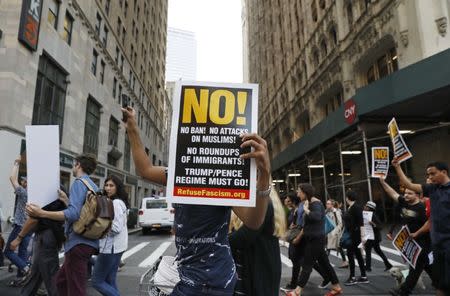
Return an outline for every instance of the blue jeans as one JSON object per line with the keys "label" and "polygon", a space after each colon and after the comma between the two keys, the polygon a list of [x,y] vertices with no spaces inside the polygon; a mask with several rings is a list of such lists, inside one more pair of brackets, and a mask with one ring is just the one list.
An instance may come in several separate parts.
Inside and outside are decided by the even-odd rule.
{"label": "blue jeans", "polygon": [[229,290],[206,287],[191,287],[181,282],[179,282],[174,288],[172,293],[169,295],[174,296],[193,296],[191,295],[200,296],[232,296],[233,294],[233,289]]}
{"label": "blue jeans", "polygon": [[92,284],[95,289],[103,295],[108,296],[120,296],[119,291],[116,284],[116,276],[117,272],[123,252],[122,253],[112,254],[106,254],[100,253],[97,257],[94,267],[94,271],[92,277]]}
{"label": "blue jeans", "polygon": [[28,246],[31,236],[31,234],[29,234],[24,237],[19,245],[18,252],[17,254],[10,249],[10,245],[13,240],[17,237],[23,227],[15,224],[14,224],[11,232],[9,236],[5,247],[4,252],[5,257],[9,259],[12,263],[18,267],[17,277],[23,276],[22,270],[27,266],[28,262],[28,254],[27,250]]}

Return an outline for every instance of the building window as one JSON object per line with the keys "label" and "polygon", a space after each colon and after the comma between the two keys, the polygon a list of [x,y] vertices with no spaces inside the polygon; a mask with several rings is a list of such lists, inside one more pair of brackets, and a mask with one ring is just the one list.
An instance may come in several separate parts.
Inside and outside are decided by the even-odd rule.
{"label": "building window", "polygon": [[119,83],[118,101],[118,103],[121,104],[122,91],[122,87]]}
{"label": "building window", "polygon": [[63,40],[65,40],[70,46],[71,44],[71,40],[73,25],[74,20],[72,16],[67,12],[66,13],[64,21],[64,30],[62,36]]}
{"label": "building window", "polygon": [[116,147],[117,147],[118,137],[119,125],[119,121],[115,119],[115,118],[111,116],[110,119],[109,126],[108,145],[110,145]]}
{"label": "building window", "polygon": [[322,56],[325,57],[326,57],[326,56],[328,53],[327,45],[325,40],[324,38],[321,42],[321,48]]}
{"label": "building window", "polygon": [[112,95],[114,99],[116,96],[117,83],[117,79],[114,77],[113,82],[113,84]]}
{"label": "building window", "polygon": [[333,112],[339,108],[342,103],[342,92],[340,91],[332,97],[326,102],[324,106],[325,116],[328,116]]}
{"label": "building window", "polygon": [[123,70],[124,61],[124,57],[122,54],[121,56],[121,61],[120,68],[122,72]]}
{"label": "building window", "polygon": [[313,63],[316,65],[314,66],[319,66],[320,59],[319,58],[319,54],[317,49],[313,50]]}
{"label": "building window", "polygon": [[126,1],[125,0],[124,13],[125,18],[127,16],[128,6],[128,2]]}
{"label": "building window", "polygon": [[317,22],[318,18],[317,9],[316,5],[315,0],[313,0],[311,4],[311,8],[312,20],[315,22]]}
{"label": "building window", "polygon": [[326,5],[326,1],[324,0],[319,0],[319,6],[321,9],[325,9]]}
{"label": "building window", "polygon": [[107,43],[108,35],[109,31],[105,23],[104,28],[104,32],[102,42],[104,47],[107,47]]}
{"label": "building window", "polygon": [[392,48],[380,57],[371,65],[367,71],[366,76],[367,83],[369,84],[377,80],[387,76],[398,70],[398,59],[397,54],[395,48]]}
{"label": "building window", "polygon": [[62,141],[65,104],[65,100],[67,84],[66,80],[67,74],[56,65],[46,56],[42,55],[39,60],[34,102],[32,121],[32,125],[59,125],[60,141]]}
{"label": "building window", "polygon": [[333,25],[330,29],[329,34],[330,34],[330,38],[333,40],[333,44],[336,45],[337,43],[337,34],[336,30],[334,26]]}
{"label": "building window", "polygon": [[122,44],[125,44],[126,35],[126,31],[125,28],[122,28]]}
{"label": "building window", "polygon": [[97,12],[96,19],[95,31],[98,36],[100,36],[100,31],[101,27],[102,19],[99,13],[98,14]]}
{"label": "building window", "polygon": [[48,20],[49,23],[56,29],[57,29],[58,18],[60,2],[56,0],[51,0],[49,3]]}
{"label": "building window", "polygon": [[95,76],[96,76],[97,64],[98,54],[96,50],[94,49],[93,48],[93,53],[91,67],[91,71],[94,75]]}
{"label": "building window", "polygon": [[102,85],[104,82],[105,65],[105,63],[102,59],[101,61],[100,76],[100,81]]}
{"label": "building window", "polygon": [[119,64],[119,57],[120,51],[118,47],[116,45],[116,52],[115,61],[118,66]]}
{"label": "building window", "polygon": [[130,159],[131,154],[130,151],[130,144],[127,133],[125,135],[124,155],[124,158],[123,169],[127,171],[130,171],[131,164]]}
{"label": "building window", "polygon": [[353,8],[351,3],[349,2],[346,7],[347,16],[349,27],[349,31],[350,29],[350,28],[353,24]]}
{"label": "building window", "polygon": [[106,0],[105,5],[105,9],[106,15],[110,16],[109,15],[110,7],[110,0]]}
{"label": "building window", "polygon": [[122,25],[122,22],[120,18],[121,17],[118,17],[117,24],[117,34],[119,38],[121,34]]}
{"label": "building window", "polygon": [[91,153],[97,156],[98,152],[98,138],[100,126],[100,112],[101,106],[90,96],[87,101],[86,114],[85,125],[84,138],[83,153]]}

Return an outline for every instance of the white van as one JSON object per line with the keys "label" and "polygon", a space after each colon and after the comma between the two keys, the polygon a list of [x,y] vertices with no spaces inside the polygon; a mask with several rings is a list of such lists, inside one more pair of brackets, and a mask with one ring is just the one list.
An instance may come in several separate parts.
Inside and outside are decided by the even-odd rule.
{"label": "white van", "polygon": [[142,201],[141,207],[138,213],[139,217],[139,224],[142,229],[143,234],[145,234],[152,230],[158,230],[160,229],[171,230],[174,222],[174,215],[172,210],[171,204],[166,201],[165,197],[144,197]]}

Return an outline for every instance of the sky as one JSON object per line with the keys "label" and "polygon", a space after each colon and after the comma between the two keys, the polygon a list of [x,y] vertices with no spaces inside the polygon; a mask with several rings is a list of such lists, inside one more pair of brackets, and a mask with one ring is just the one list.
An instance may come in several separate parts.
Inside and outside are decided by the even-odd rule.
{"label": "sky", "polygon": [[230,82],[240,83],[243,79],[242,58],[242,32],[241,9],[241,0],[169,0],[168,22],[168,26],[194,32],[197,40],[197,81]]}

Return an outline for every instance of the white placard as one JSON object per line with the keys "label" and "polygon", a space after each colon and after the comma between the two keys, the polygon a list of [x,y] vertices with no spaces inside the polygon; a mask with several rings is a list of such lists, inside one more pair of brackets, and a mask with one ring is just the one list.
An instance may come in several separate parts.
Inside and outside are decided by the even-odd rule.
{"label": "white placard", "polygon": [[363,211],[364,228],[365,236],[366,240],[375,240],[373,228],[371,224],[370,225],[371,220],[372,222],[373,212],[369,211]]}
{"label": "white placard", "polygon": [[26,126],[26,146],[27,164],[28,202],[42,207],[50,203],[58,198],[58,191],[60,184],[59,146],[59,126],[55,125],[34,125],[32,126]]}
{"label": "white placard", "polygon": [[254,207],[256,200],[256,165],[254,160],[243,160],[239,157],[241,153],[248,153],[239,147],[242,142],[239,135],[243,133],[257,133],[258,105],[258,86],[254,84],[232,84],[179,81],[174,93],[173,114],[169,153],[169,162],[167,188],[167,200],[172,203]]}

